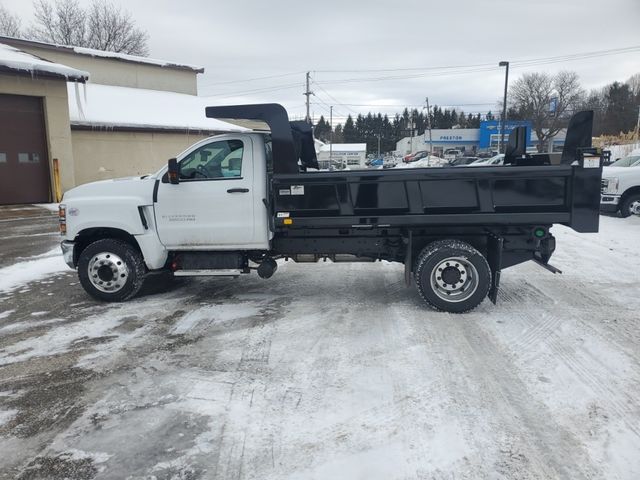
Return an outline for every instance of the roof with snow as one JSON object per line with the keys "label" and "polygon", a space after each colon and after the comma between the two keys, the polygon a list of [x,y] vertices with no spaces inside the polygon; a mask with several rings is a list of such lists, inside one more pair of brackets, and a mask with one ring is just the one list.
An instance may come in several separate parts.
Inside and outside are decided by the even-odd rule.
{"label": "roof with snow", "polygon": [[67,83],[70,119],[72,127],[80,128],[85,127],[94,129],[100,128],[178,131],[192,130],[207,131],[248,131],[248,129],[237,125],[206,117],[204,108],[211,105],[211,100],[204,97],[171,92],[87,83],[83,85]]}
{"label": "roof with snow", "polygon": [[334,153],[339,152],[357,152],[366,151],[366,143],[335,143],[331,146],[330,144],[325,144],[321,145],[318,151],[321,152],[329,152],[331,149]]}
{"label": "roof with snow", "polygon": [[89,77],[89,73],[87,72],[49,61],[30,54],[8,45],[0,43],[0,72],[5,72],[27,74],[36,77],[46,77],[61,78],[78,82],[85,82]]}
{"label": "roof with snow", "polygon": [[168,68],[193,71],[197,73],[204,73],[204,67],[193,65],[185,64],[139,56],[82,47],[71,46],[24,39],[12,37],[0,36],[0,42],[7,43],[18,47],[23,46],[28,47],[28,46],[64,52],[103,58],[132,63],[145,64]]}

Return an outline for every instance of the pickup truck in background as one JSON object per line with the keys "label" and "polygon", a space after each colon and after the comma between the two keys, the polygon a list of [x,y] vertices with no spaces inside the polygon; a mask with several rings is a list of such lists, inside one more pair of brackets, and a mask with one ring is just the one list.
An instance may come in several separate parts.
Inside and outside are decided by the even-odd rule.
{"label": "pickup truck in background", "polygon": [[488,297],[495,303],[502,269],[531,260],[553,272],[559,271],[548,263],[556,247],[550,228],[557,222],[580,232],[598,232],[601,171],[601,161],[584,156],[591,150],[592,112],[579,112],[570,121],[561,165],[549,165],[547,158],[527,155],[525,128],[514,129],[510,137],[503,166],[480,168],[426,168],[324,172],[318,170],[311,127],[303,122],[289,122],[286,110],[278,104],[207,107],[208,118],[261,120],[269,125],[269,132],[229,133],[199,141],[153,175],[85,184],[66,192],[60,207],[60,228],[63,236],[62,249],[66,263],[77,271],[82,287],[93,297],[107,301],[122,301],[133,297],[154,272],[169,272],[175,276],[239,276],[255,271],[262,278],[272,277],[281,258],[297,262],[382,260],[402,263],[407,286],[414,280],[425,302],[438,310],[457,313],[471,310]]}
{"label": "pickup truck in background", "polygon": [[615,213],[619,212],[622,217],[627,217],[633,214],[640,215],[640,151],[636,150],[626,157],[619,159],[609,166],[603,168],[601,191],[601,211],[609,213]]}
{"label": "pickup truck in background", "polygon": [[454,149],[448,149],[444,151],[443,158],[448,161],[450,162],[463,155],[463,154],[460,150]]}

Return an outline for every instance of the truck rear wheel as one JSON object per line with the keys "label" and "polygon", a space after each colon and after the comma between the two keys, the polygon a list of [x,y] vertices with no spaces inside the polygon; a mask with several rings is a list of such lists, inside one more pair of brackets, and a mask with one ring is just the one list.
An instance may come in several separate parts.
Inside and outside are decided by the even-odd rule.
{"label": "truck rear wheel", "polygon": [[142,256],[139,251],[129,244],[120,240],[112,239],[102,239],[89,244],[81,253],[78,262],[78,274],[80,282],[87,293],[98,300],[118,302],[127,300],[136,295],[142,286],[146,272],[146,268]]}
{"label": "truck rear wheel", "polygon": [[472,246],[459,240],[443,240],[431,243],[424,248],[416,262],[414,273],[419,292],[424,301],[437,310],[453,313],[461,313],[469,311],[478,306],[488,294],[491,284],[491,272],[485,257]]}

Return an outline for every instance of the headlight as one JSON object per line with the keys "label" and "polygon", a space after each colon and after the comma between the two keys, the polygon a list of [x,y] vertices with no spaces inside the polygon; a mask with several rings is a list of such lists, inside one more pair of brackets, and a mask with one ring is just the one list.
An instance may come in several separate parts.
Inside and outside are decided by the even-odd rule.
{"label": "headlight", "polygon": [[614,194],[618,192],[619,183],[619,179],[617,178],[610,178],[606,179],[603,179],[603,185],[604,193],[607,193]]}
{"label": "headlight", "polygon": [[66,205],[60,203],[59,208],[59,228],[61,236],[66,234]]}

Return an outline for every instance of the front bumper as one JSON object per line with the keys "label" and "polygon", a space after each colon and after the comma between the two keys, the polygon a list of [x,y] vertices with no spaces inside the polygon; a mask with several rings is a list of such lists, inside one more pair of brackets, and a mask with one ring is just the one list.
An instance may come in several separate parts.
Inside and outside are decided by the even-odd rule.
{"label": "front bumper", "polygon": [[74,250],[75,244],[71,241],[61,241],[61,247],[64,261],[70,268],[75,269],[76,266],[74,262]]}
{"label": "front bumper", "polygon": [[613,213],[617,211],[619,203],[621,196],[613,194],[601,194],[600,210],[603,212]]}

